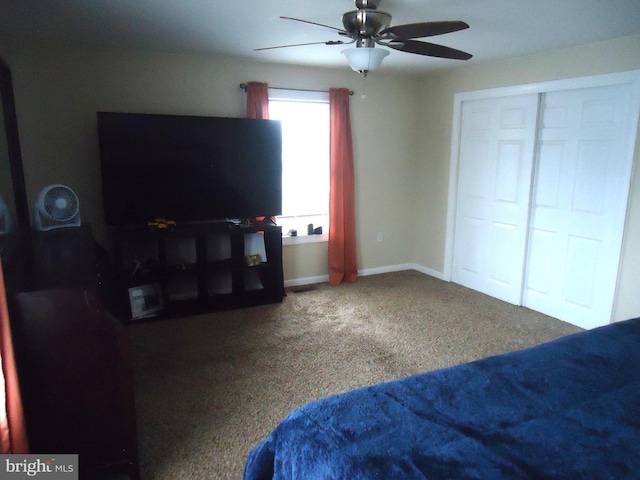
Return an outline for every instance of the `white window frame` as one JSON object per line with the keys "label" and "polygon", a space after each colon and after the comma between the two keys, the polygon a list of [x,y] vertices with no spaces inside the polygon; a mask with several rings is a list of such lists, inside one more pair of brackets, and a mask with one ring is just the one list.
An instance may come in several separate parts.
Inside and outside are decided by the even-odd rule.
{"label": "white window frame", "polygon": [[[280,101],[312,103],[329,103],[329,93],[322,91],[301,90],[274,88],[269,88],[269,101]],[[327,242],[329,237],[328,232],[328,214],[326,228],[323,224],[323,234],[308,235],[306,230],[302,231],[298,228],[297,236],[289,236],[283,230],[283,245],[289,245],[311,243]],[[308,218],[312,221],[313,215],[298,217],[301,218]],[[278,224],[280,224],[279,220],[282,216],[276,218]],[[309,223],[315,223],[310,220]]]}

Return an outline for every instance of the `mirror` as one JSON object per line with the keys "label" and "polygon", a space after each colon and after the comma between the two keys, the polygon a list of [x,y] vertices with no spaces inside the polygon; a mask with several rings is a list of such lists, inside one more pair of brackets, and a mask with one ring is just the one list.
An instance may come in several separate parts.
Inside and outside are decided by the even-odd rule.
{"label": "mirror", "polygon": [[0,158],[0,252],[4,247],[12,234],[20,227],[29,227],[28,208],[24,180],[13,91],[11,73],[8,64],[0,58]]}

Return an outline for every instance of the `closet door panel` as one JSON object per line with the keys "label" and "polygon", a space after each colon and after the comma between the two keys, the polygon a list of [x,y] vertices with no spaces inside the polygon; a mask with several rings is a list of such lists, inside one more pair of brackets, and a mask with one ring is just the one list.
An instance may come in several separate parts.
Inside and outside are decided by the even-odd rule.
{"label": "closet door panel", "polygon": [[468,101],[463,103],[461,134],[453,264],[452,281],[515,304],[520,304],[525,260],[524,254],[527,235],[531,180],[538,99],[537,93],[496,99]]}
{"label": "closet door panel", "polygon": [[609,323],[615,290],[632,160],[628,153],[635,138],[635,122],[631,114],[631,91],[626,85],[548,93],[543,96],[534,184],[527,267],[522,303],[528,307],[585,328],[590,328]]}

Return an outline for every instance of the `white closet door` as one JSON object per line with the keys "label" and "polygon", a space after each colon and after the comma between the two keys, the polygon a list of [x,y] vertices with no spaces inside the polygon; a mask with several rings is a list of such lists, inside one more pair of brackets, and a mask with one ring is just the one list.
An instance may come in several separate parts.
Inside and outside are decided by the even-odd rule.
{"label": "white closet door", "polygon": [[529,247],[522,305],[582,327],[591,328],[609,323],[615,291],[632,161],[631,153],[636,131],[633,115],[631,89],[627,86],[612,86],[550,93],[544,94],[542,103],[529,240]]}
{"label": "white closet door", "polygon": [[460,145],[452,278],[455,282],[511,303],[520,304],[521,300],[530,202],[532,168],[538,104],[538,94],[532,94],[464,102],[462,108]]}

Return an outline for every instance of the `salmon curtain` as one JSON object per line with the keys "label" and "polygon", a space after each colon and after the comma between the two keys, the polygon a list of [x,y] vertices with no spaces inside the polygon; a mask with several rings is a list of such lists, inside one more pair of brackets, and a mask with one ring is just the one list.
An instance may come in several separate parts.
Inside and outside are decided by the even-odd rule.
{"label": "salmon curtain", "polygon": [[329,93],[330,105],[330,203],[329,208],[330,218],[328,252],[329,281],[331,285],[337,285],[344,281],[351,283],[355,281],[358,275],[356,253],[355,216],[354,165],[349,102],[349,90],[342,88],[332,88]]}
{"label": "salmon curtain", "polygon": [[[248,82],[246,89],[246,117],[250,119],[269,120],[269,105],[268,84],[260,82]],[[256,220],[263,221],[266,217],[257,217]],[[275,217],[270,217],[274,224],[275,224]]]}
{"label": "salmon curtain", "polygon": [[0,378],[0,429],[2,445],[2,454],[25,454],[29,451],[19,386],[8,313],[5,288],[1,262],[0,263],[0,359],[2,367],[2,374]]}
{"label": "salmon curtain", "polygon": [[268,87],[267,83],[255,82],[248,82],[246,89],[246,117],[250,119],[260,119],[269,120],[269,113],[268,109],[269,103]]}

